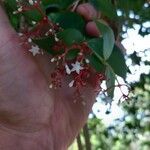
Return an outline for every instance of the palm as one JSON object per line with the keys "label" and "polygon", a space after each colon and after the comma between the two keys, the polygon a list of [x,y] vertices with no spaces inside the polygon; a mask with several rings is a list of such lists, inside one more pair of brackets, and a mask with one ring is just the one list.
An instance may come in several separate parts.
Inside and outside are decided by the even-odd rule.
{"label": "palm", "polygon": [[[77,133],[77,132],[83,125],[85,121],[93,103],[94,98],[90,86],[83,90],[83,96],[86,101],[85,107],[82,103],[82,100],[78,100],[75,104],[73,97],[74,89],[68,88],[64,80],[63,88],[56,90],[51,90],[48,88],[49,82],[49,78],[50,72],[52,67],[49,62],[49,57],[46,55],[42,55],[35,57],[28,53],[27,50],[19,46],[18,38],[15,33],[7,23],[4,25],[4,22],[7,21],[2,11],[0,12],[3,22],[3,23],[0,23],[0,34],[2,35],[3,39],[0,38],[0,48],[1,46],[0,55],[0,94],[1,103],[0,108],[0,118],[1,124],[11,129],[16,130],[25,134],[31,132],[38,132],[40,137],[47,139],[51,134],[55,142],[60,136],[63,140],[63,142],[69,144]],[[5,41],[9,41],[6,46]],[[9,38],[13,35],[13,39]],[[64,145],[60,141],[60,145]]]}

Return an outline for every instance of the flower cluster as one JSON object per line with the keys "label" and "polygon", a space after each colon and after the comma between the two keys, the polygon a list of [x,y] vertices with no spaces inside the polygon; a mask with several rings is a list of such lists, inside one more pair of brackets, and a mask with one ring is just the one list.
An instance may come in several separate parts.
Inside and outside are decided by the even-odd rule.
{"label": "flower cluster", "polygon": [[[19,35],[23,41],[23,43],[33,55],[34,56],[41,54],[45,51],[46,51],[43,47],[41,48],[40,44],[36,41],[44,40],[48,39],[53,43],[48,45],[52,52],[49,56],[50,57],[50,61],[55,67],[54,71],[50,75],[51,82],[49,86],[50,90],[51,88],[55,89],[60,88],[62,85],[63,80],[67,77],[69,78],[68,83],[68,87],[72,88],[73,87],[77,89],[78,93],[82,87],[86,86],[91,82],[90,84],[94,86],[96,92],[98,92],[102,91],[101,84],[104,80],[107,80],[107,77],[105,75],[105,71],[101,72],[97,72],[92,66],[90,61],[91,61],[89,56],[93,55],[93,51],[91,49],[88,45],[86,41],[79,42],[73,41],[72,42],[72,43],[68,45],[63,41],[59,35],[59,32],[63,32],[65,30],[58,24],[60,23],[54,23],[46,14],[42,9],[41,6],[42,3],[41,0],[16,0],[17,6],[17,10],[12,14],[21,14],[35,10],[37,11],[40,16],[41,17],[39,21],[31,20],[33,21],[29,23],[27,27],[24,27]],[[42,45],[45,44],[41,41]]]}

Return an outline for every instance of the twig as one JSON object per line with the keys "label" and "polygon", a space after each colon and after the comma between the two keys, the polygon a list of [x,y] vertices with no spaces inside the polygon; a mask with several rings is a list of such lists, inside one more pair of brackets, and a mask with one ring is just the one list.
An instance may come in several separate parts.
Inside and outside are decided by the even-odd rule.
{"label": "twig", "polygon": [[77,140],[78,150],[83,150],[83,148],[81,140],[80,133],[77,137]]}

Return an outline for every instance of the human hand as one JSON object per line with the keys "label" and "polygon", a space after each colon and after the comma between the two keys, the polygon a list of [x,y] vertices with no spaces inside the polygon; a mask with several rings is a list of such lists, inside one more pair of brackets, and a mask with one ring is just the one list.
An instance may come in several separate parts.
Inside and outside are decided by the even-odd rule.
{"label": "human hand", "polygon": [[[44,150],[48,149],[61,150],[67,149],[67,147],[73,140],[78,133],[80,129],[84,124],[87,119],[88,115],[95,100],[95,97],[92,86],[90,85],[84,88],[82,92],[82,99],[79,99],[75,104],[74,101],[73,94],[75,90],[73,88],[69,88],[65,81],[61,89],[53,90],[48,88],[49,84],[49,76],[53,66],[49,62],[49,57],[47,54],[41,55],[34,57],[28,52],[26,48],[21,46],[19,38],[15,31],[11,27],[5,13],[0,6],[0,149],[9,150]],[[87,4],[82,4],[77,8],[77,12],[81,14],[88,21],[86,28],[88,33],[91,35],[97,36],[99,33],[92,21],[91,23],[92,18],[97,16],[97,13],[91,5]]]}

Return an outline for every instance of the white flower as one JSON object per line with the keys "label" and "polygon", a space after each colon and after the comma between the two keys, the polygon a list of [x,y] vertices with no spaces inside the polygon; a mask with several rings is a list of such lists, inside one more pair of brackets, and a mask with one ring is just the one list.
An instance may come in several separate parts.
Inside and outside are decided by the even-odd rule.
{"label": "white flower", "polygon": [[23,11],[23,7],[22,6],[18,8],[18,12],[22,12]]}
{"label": "white flower", "polygon": [[33,0],[29,0],[29,4],[32,5],[34,4],[34,1]]}
{"label": "white flower", "polygon": [[40,54],[40,48],[37,46],[31,46],[33,47],[29,50],[33,55],[34,56],[38,54]]}
{"label": "white flower", "polygon": [[36,21],[32,21],[32,24],[35,25],[36,23]]}
{"label": "white flower", "polygon": [[71,71],[68,65],[66,63],[65,67],[66,71],[67,74],[71,74]]}
{"label": "white flower", "polygon": [[18,34],[20,37],[23,36],[23,33],[18,33]]}
{"label": "white flower", "polygon": [[55,41],[58,42],[59,40],[56,34],[54,36]]}
{"label": "white flower", "polygon": [[49,29],[49,32],[53,32],[53,30],[51,29]]}
{"label": "white flower", "polygon": [[69,87],[73,87],[74,83],[74,80],[73,80],[69,83]]}
{"label": "white flower", "polygon": [[78,55],[83,56],[83,53],[81,52],[79,52]]}
{"label": "white flower", "polygon": [[58,60],[61,60],[61,57],[59,55]]}
{"label": "white flower", "polygon": [[78,61],[77,60],[75,64],[71,63],[73,64],[71,64],[73,68],[72,67],[71,72],[76,71],[76,73],[80,74],[79,73],[81,72],[79,71],[84,69]]}
{"label": "white flower", "polygon": [[13,13],[14,15],[18,13],[17,11],[13,11]]}
{"label": "white flower", "polygon": [[53,84],[50,84],[49,87],[51,90],[53,88]]}
{"label": "white flower", "polygon": [[28,42],[31,43],[32,41],[32,39],[30,38],[28,38]]}
{"label": "white flower", "polygon": [[52,57],[51,62],[54,62],[55,60],[55,58],[53,58]]}
{"label": "white flower", "polygon": [[88,65],[90,63],[89,59],[85,59],[85,61]]}

